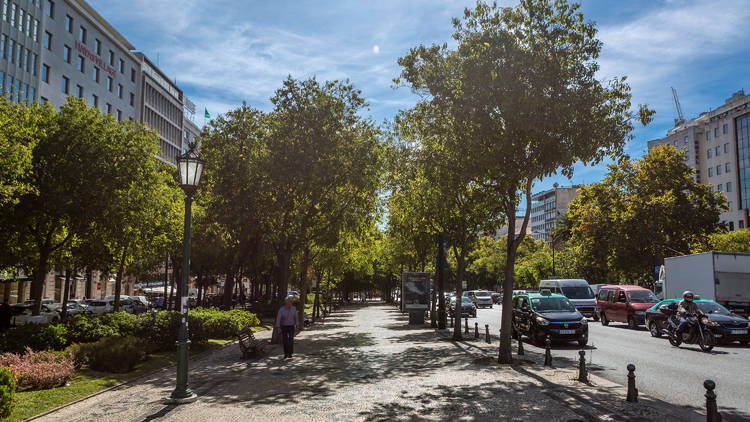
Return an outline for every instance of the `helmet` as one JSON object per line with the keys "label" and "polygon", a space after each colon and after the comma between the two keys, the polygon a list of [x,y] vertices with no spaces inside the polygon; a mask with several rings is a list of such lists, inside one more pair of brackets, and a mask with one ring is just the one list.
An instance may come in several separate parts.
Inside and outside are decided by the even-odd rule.
{"label": "helmet", "polygon": [[692,302],[694,298],[694,296],[693,292],[689,291],[685,291],[683,294],[683,299],[687,301]]}

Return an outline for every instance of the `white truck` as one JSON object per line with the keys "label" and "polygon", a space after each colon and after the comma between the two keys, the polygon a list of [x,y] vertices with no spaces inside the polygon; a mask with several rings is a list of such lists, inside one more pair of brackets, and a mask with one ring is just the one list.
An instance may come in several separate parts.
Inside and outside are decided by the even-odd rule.
{"label": "white truck", "polygon": [[750,254],[746,253],[709,252],[696,254],[666,258],[664,264],[663,299],[681,298],[684,291],[690,290],[702,299],[714,300],[736,313],[746,315],[750,312]]}

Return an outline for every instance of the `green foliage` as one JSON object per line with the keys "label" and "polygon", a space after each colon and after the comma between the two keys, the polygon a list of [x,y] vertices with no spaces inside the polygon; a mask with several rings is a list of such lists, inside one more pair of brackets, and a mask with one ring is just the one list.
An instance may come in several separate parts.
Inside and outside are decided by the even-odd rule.
{"label": "green foliage", "polygon": [[68,331],[66,327],[62,325],[34,324],[25,324],[20,326],[7,330],[0,336],[0,352],[8,352],[18,354],[24,353],[27,347],[34,351],[53,350],[62,350],[69,344],[68,337]]}
{"label": "green foliage", "polygon": [[10,370],[6,368],[0,368],[0,418],[8,417],[11,413],[14,407],[14,401],[16,390],[16,381]]}
{"label": "green foliage", "polygon": [[112,336],[102,338],[93,343],[79,344],[70,350],[74,355],[74,359],[78,367],[86,366],[99,371],[115,373],[123,373],[131,371],[137,364],[146,360],[147,356],[147,345],[144,340],[133,336]]}
{"label": "green foliage", "polygon": [[707,241],[692,248],[691,253],[697,253],[713,251],[722,252],[733,252],[750,253],[750,229],[740,229],[735,231],[721,232],[710,234]]}

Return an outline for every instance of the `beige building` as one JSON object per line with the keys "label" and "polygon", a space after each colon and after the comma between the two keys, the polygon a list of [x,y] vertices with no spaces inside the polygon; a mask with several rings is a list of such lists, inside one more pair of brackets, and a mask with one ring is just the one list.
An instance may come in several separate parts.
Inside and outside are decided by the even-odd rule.
{"label": "beige building", "polygon": [[687,150],[687,162],[695,171],[695,178],[698,182],[710,185],[712,189],[720,191],[726,196],[729,211],[721,214],[720,219],[731,230],[749,227],[748,210],[750,203],[750,95],[745,95],[744,91],[740,90],[727,99],[724,104],[712,111],[702,113],[696,118],[685,122],[677,121],[675,127],[669,130],[664,138],[648,141],[649,150],[659,145],[668,144]]}
{"label": "beige building", "polygon": [[550,241],[550,233],[557,223],[559,217],[567,212],[569,204],[577,195],[580,185],[567,186],[559,186],[556,184],[552,189],[537,193],[532,195],[532,209],[530,213],[530,217],[531,235],[538,240]]}

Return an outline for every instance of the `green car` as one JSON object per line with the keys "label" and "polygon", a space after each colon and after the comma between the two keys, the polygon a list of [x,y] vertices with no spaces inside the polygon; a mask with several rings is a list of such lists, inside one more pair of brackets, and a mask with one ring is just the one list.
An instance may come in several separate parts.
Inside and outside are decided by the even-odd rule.
{"label": "green car", "polygon": [[538,344],[542,344],[548,335],[552,341],[576,341],[581,347],[586,345],[588,341],[588,325],[586,320],[567,297],[559,294],[553,294],[548,290],[543,290],[539,293],[522,293],[513,297],[513,316],[512,321],[514,338],[525,335]]}

